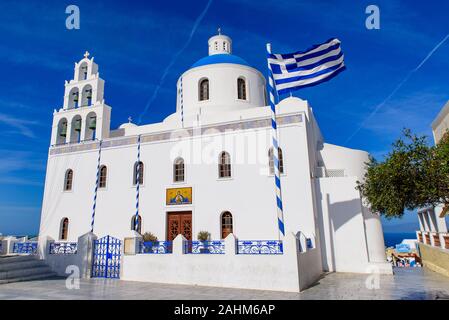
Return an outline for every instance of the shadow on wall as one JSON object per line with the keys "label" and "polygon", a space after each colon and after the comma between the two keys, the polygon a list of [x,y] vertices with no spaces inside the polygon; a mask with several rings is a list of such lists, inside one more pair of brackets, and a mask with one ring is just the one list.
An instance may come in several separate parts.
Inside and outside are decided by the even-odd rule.
{"label": "shadow on wall", "polygon": [[337,247],[341,250],[346,250],[350,248],[344,249],[350,243],[357,240],[356,237],[357,230],[353,231],[349,230],[345,232],[344,240],[342,234],[337,236],[338,231],[345,227],[350,228],[349,224],[359,215],[363,218],[362,213],[362,207],[361,202],[358,198],[350,200],[331,203],[329,193],[324,194],[319,190],[321,189],[318,182],[318,208],[323,214],[319,216],[320,229],[323,231],[320,233],[321,251],[323,259],[323,267],[324,271],[335,271],[337,260]]}

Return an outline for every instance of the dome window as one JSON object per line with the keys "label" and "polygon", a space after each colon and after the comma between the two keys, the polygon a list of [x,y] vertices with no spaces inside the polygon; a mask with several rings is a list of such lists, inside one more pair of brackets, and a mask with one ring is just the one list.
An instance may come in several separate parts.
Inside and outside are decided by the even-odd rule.
{"label": "dome window", "polygon": [[237,82],[238,92],[238,99],[241,100],[247,100],[246,86],[246,82],[245,79],[241,78],[238,78]]}
{"label": "dome window", "polygon": [[199,101],[204,101],[209,100],[209,81],[208,79],[204,79],[200,81],[199,86]]}

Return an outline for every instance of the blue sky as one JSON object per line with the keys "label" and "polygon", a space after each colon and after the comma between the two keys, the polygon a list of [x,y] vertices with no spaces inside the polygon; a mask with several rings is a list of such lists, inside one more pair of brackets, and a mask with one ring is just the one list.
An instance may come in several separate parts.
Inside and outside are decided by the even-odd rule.
{"label": "blue sky", "polygon": [[[223,32],[233,38],[233,51],[255,67],[265,73],[265,42],[271,42],[275,53],[302,50],[333,37],[341,39],[348,69],[330,82],[294,94],[310,101],[327,142],[369,151],[378,158],[385,154],[404,126],[430,136],[430,122],[449,98],[449,43],[444,43],[373,117],[367,118],[449,32],[447,18],[449,3],[441,1],[375,1],[381,12],[381,30],[365,29],[365,9],[372,1],[328,1],[272,0],[262,1],[212,0],[191,39],[187,42],[195,22],[207,5],[208,1],[95,1],[0,1],[0,63],[2,74],[0,78],[0,224],[0,234],[37,233],[38,229],[53,110],[62,106],[65,81],[72,78],[74,62],[80,60],[85,50],[91,52],[100,68],[100,75],[105,81],[105,101],[112,106],[112,129],[126,121],[129,115],[137,120],[159,84],[160,88],[141,123],[158,122],[175,110],[175,84],[179,75],[207,53],[207,40],[220,25]],[[65,7],[70,4],[78,4],[81,14],[81,30],[66,30],[65,25]],[[162,84],[160,79],[176,52],[187,43],[186,50],[173,62]],[[416,223],[416,217],[410,213],[404,219],[387,222],[390,224]],[[360,125],[360,131],[348,140]]]}

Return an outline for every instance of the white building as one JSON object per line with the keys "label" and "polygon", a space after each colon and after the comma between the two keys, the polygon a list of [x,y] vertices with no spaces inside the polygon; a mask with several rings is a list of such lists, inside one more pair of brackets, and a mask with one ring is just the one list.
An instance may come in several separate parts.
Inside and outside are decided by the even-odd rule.
{"label": "white building", "polygon": [[[420,208],[417,211],[420,229],[417,233],[418,241],[425,244],[444,249],[449,249],[449,233],[447,225],[447,216],[448,208],[444,208],[443,205],[439,205],[435,207]],[[449,102],[444,106],[440,111],[434,120],[431,125],[435,144],[439,143],[442,138],[449,130]],[[445,266],[447,270],[449,270],[449,266]],[[449,275],[449,271],[445,272]]]}
{"label": "white building", "polygon": [[[383,234],[379,217],[363,206],[356,184],[363,176],[368,153],[325,143],[309,103],[294,97],[284,99],[277,106],[278,136],[282,153],[281,176],[286,238],[284,247],[279,247],[273,165],[269,160],[271,120],[264,75],[241,58],[232,54],[232,40],[220,34],[209,38],[209,55],[197,61],[178,80],[176,110],[161,123],[142,125],[125,123],[115,130],[110,130],[111,108],[105,102],[104,82],[99,75],[98,65],[88,55],[75,65],[74,78],[65,84],[64,106],[54,112],[40,228],[40,241],[43,255],[57,268],[63,264],[54,262],[56,256],[47,254],[46,241],[76,242],[91,229],[100,142],[101,150],[98,190],[96,196],[93,236],[99,239],[108,235],[120,240],[138,236],[134,231],[136,210],[138,141],[140,136],[140,160],[142,164],[139,187],[139,233],[151,232],[161,241],[173,241],[173,255],[126,254],[134,251],[125,241],[116,260],[121,261],[120,275],[122,279],[269,289],[296,291],[290,284],[300,278],[299,290],[311,283],[324,271],[351,272],[371,272],[375,269],[391,274],[391,267],[386,262]],[[208,231],[211,239],[225,246],[226,255],[184,255],[177,251],[180,233],[188,240],[196,240],[199,231]],[[243,240],[252,240],[257,247],[257,240],[274,240],[269,249],[279,254],[246,255],[238,250],[245,250]],[[250,279],[252,274],[273,276],[274,268],[280,268],[285,264],[297,271],[284,270],[285,281],[261,283]],[[212,279],[211,268],[223,272],[249,272],[246,278],[232,281],[226,276],[218,281]],[[298,258],[298,265],[286,261],[292,239],[298,239],[293,261]],[[172,256],[176,256],[176,265],[186,265],[182,276],[172,265]],[[240,241],[237,246],[231,241],[234,237]],[[153,265],[151,272],[145,271],[147,265]],[[163,269],[165,274],[157,275]]]}

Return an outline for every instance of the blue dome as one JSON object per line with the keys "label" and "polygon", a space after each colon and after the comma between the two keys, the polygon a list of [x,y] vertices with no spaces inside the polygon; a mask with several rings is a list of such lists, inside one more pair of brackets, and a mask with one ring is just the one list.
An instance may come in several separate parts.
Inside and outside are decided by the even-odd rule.
{"label": "blue dome", "polygon": [[199,60],[192,65],[192,68],[198,67],[206,65],[224,63],[237,64],[241,65],[250,66],[245,60],[237,56],[230,54],[216,54],[208,56],[207,56]]}

